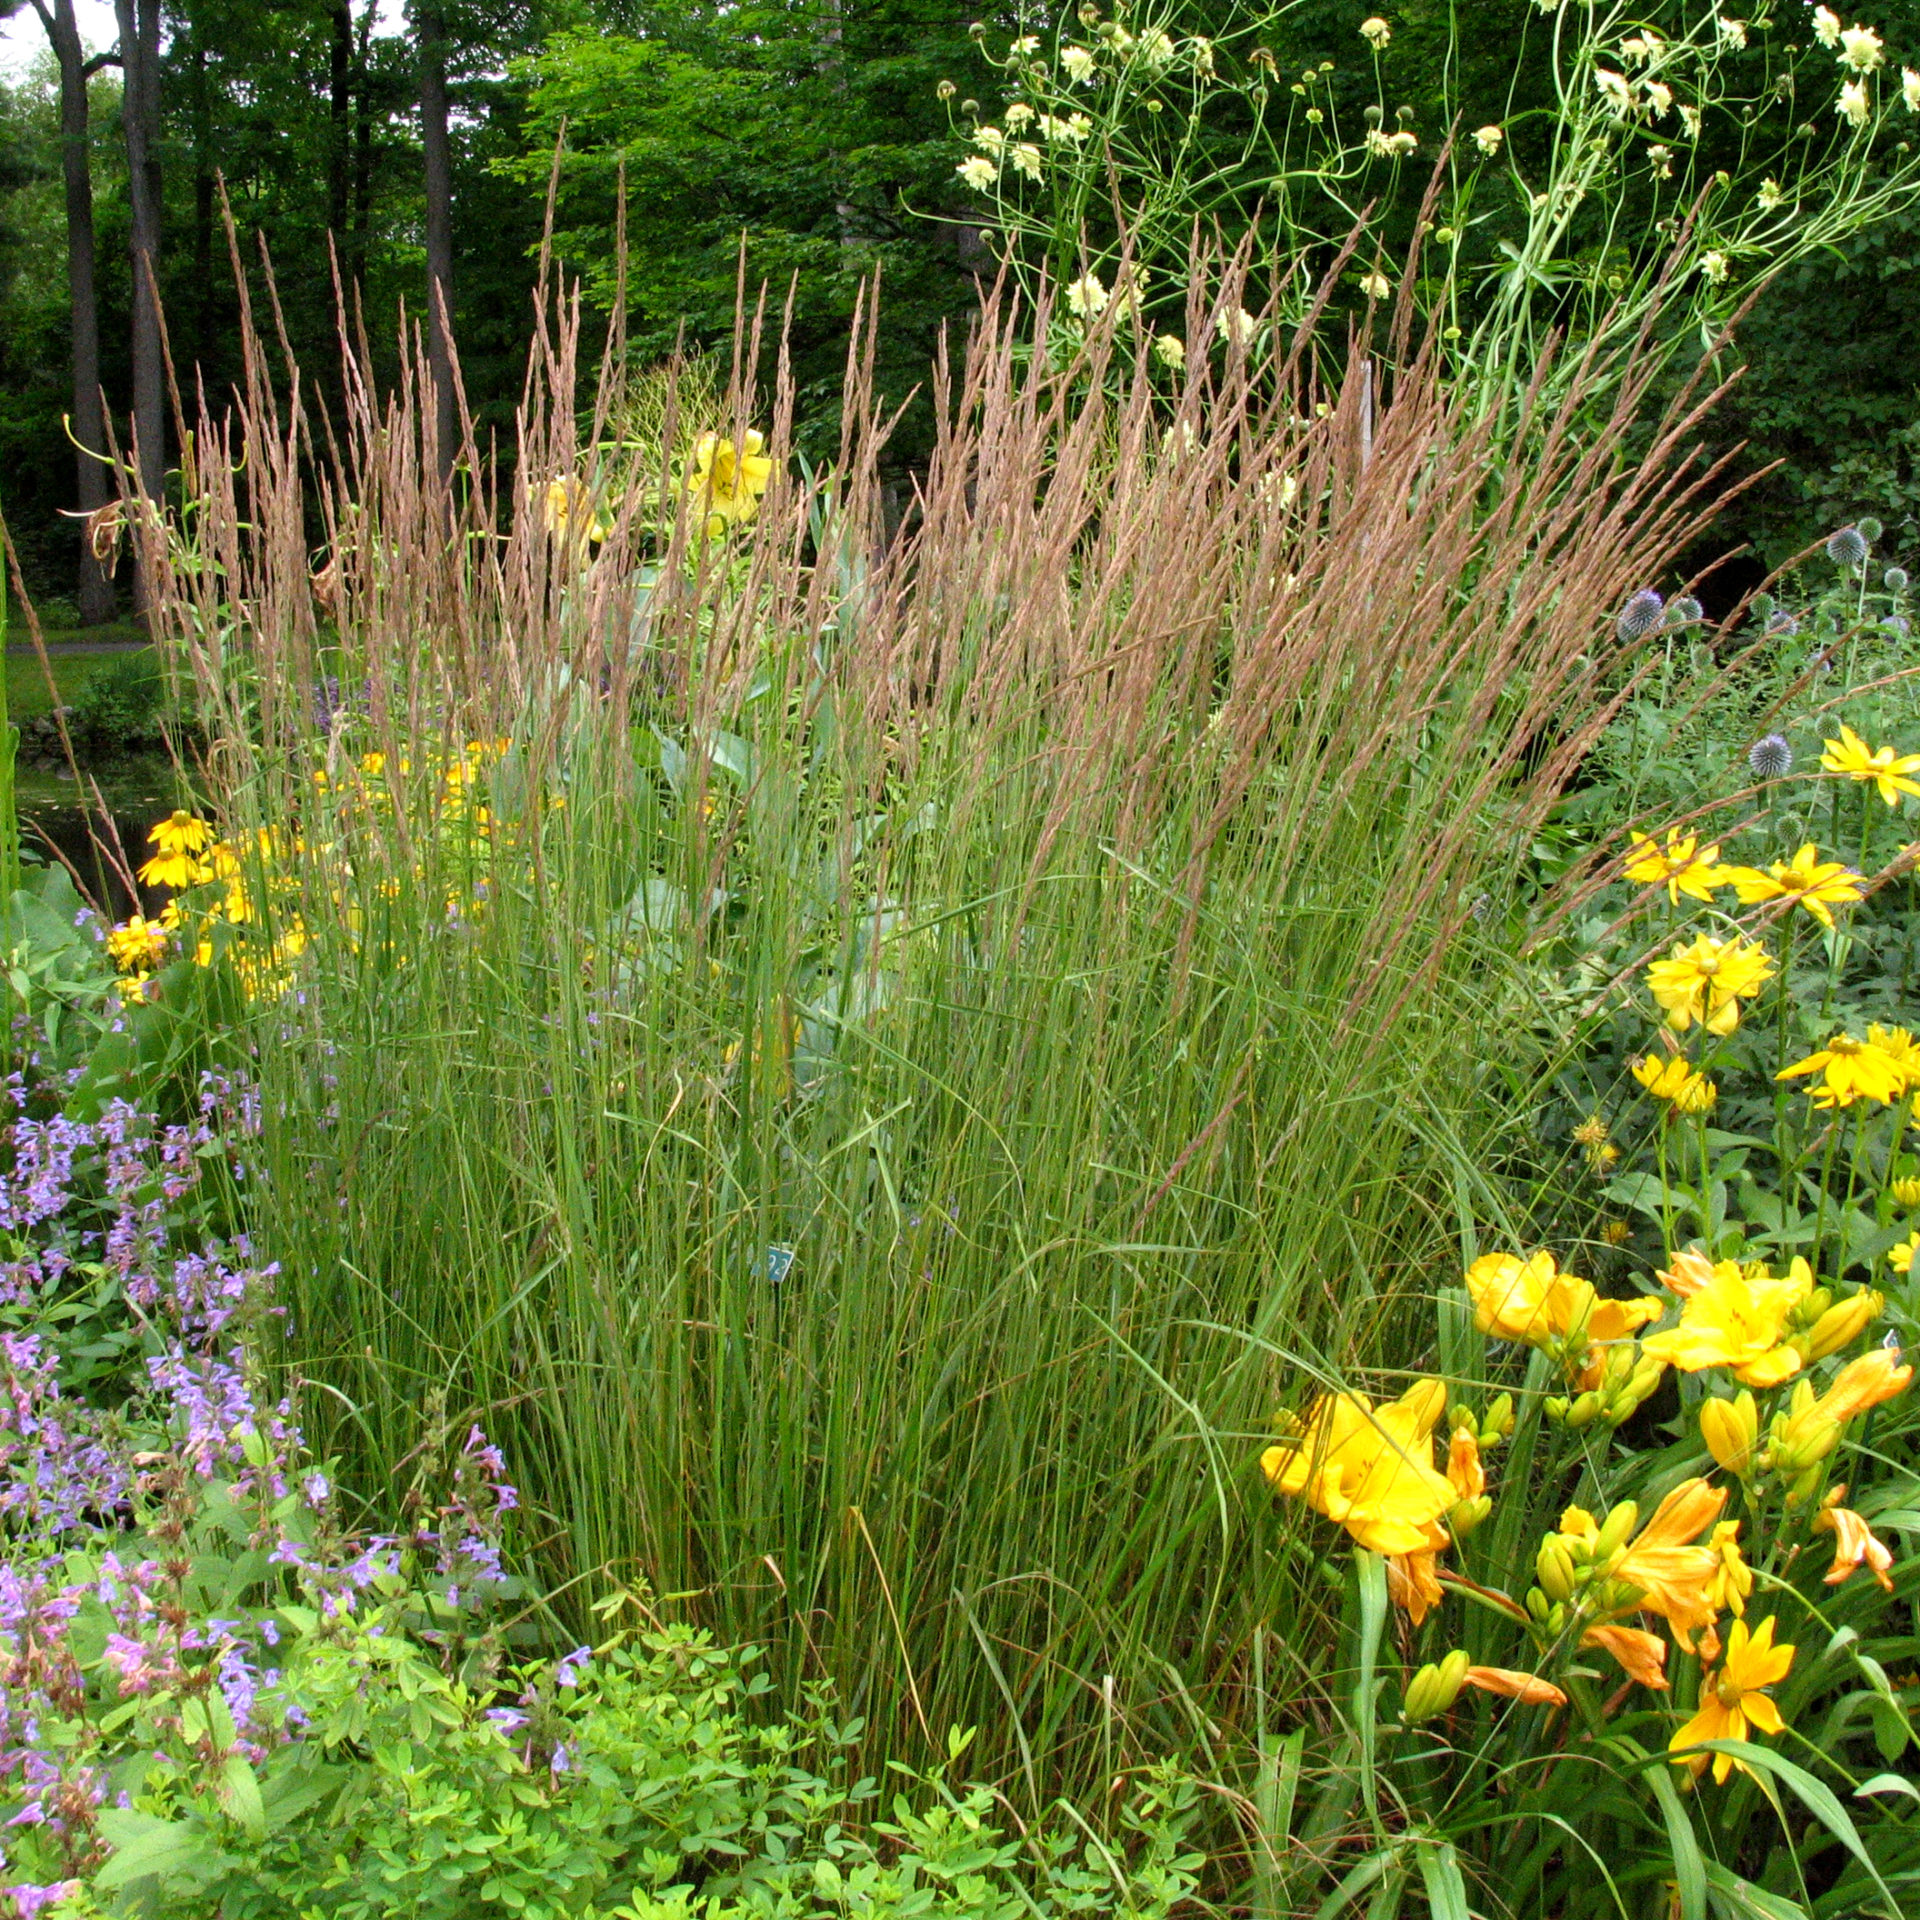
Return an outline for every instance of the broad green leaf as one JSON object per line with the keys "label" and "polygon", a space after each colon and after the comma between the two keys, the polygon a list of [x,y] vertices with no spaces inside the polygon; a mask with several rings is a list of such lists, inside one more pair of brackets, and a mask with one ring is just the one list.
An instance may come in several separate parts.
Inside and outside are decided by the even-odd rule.
{"label": "broad green leaf", "polygon": [[1705,1865],[1692,1825],[1664,1756],[1658,1756],[1645,1775],[1665,1818],[1680,1903],[1679,1920],[1706,1920],[1707,1883]]}

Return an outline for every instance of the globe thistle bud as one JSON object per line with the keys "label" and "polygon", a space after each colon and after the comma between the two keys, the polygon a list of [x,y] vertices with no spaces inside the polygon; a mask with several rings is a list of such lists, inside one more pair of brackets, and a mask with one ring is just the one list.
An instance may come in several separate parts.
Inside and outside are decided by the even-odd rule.
{"label": "globe thistle bud", "polygon": [[1909,584],[1909,576],[1906,570],[1898,566],[1890,566],[1884,571],[1883,582],[1887,589],[1894,592],[1904,592]]}
{"label": "globe thistle bud", "polygon": [[1749,766],[1756,778],[1763,780],[1774,780],[1784,777],[1792,768],[1794,756],[1790,744],[1784,736],[1776,732],[1764,737],[1750,748],[1747,758]]}
{"label": "globe thistle bud", "polygon": [[1620,640],[1631,642],[1639,639],[1655,629],[1664,614],[1665,604],[1663,597],[1655,590],[1643,589],[1631,598],[1618,616],[1617,629]]}
{"label": "globe thistle bud", "polygon": [[1839,529],[1830,536],[1825,545],[1826,554],[1835,565],[1848,569],[1860,566],[1865,562],[1870,548],[1862,527],[1848,526]]}
{"label": "globe thistle bud", "polygon": [[1750,604],[1752,615],[1764,622],[1775,612],[1777,604],[1775,597],[1765,591],[1753,596]]}
{"label": "globe thistle bud", "polygon": [[1696,624],[1704,618],[1704,609],[1698,600],[1690,596],[1681,596],[1673,601],[1666,611],[1665,626],[1670,629]]}
{"label": "globe thistle bud", "polygon": [[1872,544],[1880,539],[1884,530],[1882,523],[1876,518],[1867,516],[1861,518],[1856,524],[1858,531],[1863,539]]}
{"label": "globe thistle bud", "polygon": [[1783,609],[1772,614],[1768,620],[1765,633],[1771,637],[1790,638],[1797,634],[1799,627],[1798,618]]}

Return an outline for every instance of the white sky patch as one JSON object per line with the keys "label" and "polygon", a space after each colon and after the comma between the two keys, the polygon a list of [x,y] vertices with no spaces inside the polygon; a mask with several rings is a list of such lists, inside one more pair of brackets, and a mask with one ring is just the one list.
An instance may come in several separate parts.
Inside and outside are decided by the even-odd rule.
{"label": "white sky patch", "polygon": [[[30,0],[25,0],[12,17],[0,23],[0,81],[18,83],[49,50],[46,33]],[[118,37],[118,22],[114,0],[75,0],[75,13],[81,36],[90,53],[115,45]],[[379,0],[374,33],[381,38],[395,34],[405,29],[405,0]],[[356,0],[355,15],[357,21],[361,11],[360,0]]]}

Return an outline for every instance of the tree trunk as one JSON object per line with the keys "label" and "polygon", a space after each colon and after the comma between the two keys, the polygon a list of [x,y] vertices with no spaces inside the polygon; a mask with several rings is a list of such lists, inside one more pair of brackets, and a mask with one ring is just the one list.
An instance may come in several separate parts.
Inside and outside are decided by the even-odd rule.
{"label": "tree trunk", "polygon": [[363,279],[371,210],[373,175],[373,104],[370,98],[370,40],[379,0],[368,0],[357,30],[352,78],[355,107],[347,273],[351,285]]}
{"label": "tree trunk", "polygon": [[204,37],[196,28],[191,47],[194,195],[193,263],[195,356],[201,368],[211,363],[215,342],[216,305],[214,289],[213,244],[216,191],[212,111]]}
{"label": "tree trunk", "polygon": [[354,25],[351,0],[330,0],[331,28],[330,59],[330,135],[328,159],[329,229],[337,244],[344,244],[348,221],[351,163],[354,45]]}
{"label": "tree trunk", "polygon": [[420,95],[425,194],[425,233],[428,276],[428,332],[430,377],[434,389],[435,453],[442,477],[451,473],[457,451],[451,327],[453,306],[452,192],[444,21],[437,0],[416,0],[414,15],[420,67]]}
{"label": "tree trunk", "polygon": [[[106,468],[98,457],[105,449],[100,376],[93,209],[90,173],[88,73],[71,0],[51,0],[51,7],[36,0],[36,10],[47,32],[59,68],[71,321],[73,389],[71,432],[80,449],[76,459],[77,499],[81,512],[92,515],[107,505],[112,495]],[[114,598],[110,574],[94,556],[90,526],[83,526],[77,597],[82,625],[98,625],[113,618]]]}
{"label": "tree trunk", "polygon": [[160,498],[165,465],[165,376],[158,294],[161,207],[160,190],[158,71],[160,0],[115,0],[120,27],[123,74],[123,113],[129,173],[130,253],[133,283],[132,363],[134,444],[139,488],[151,501]]}

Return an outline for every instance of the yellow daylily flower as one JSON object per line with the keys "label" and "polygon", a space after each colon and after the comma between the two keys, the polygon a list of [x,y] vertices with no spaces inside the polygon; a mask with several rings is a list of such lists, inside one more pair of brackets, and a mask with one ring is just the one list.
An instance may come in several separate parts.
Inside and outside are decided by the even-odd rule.
{"label": "yellow daylily flower", "polygon": [[1466,1271],[1465,1280],[1479,1330],[1495,1338],[1538,1346],[1564,1342],[1585,1327],[1598,1297],[1588,1281],[1559,1270],[1553,1255],[1544,1250],[1526,1258],[1507,1252],[1479,1256]]}
{"label": "yellow daylily flower", "polygon": [[1776,1735],[1785,1729],[1780,1713],[1764,1689],[1785,1678],[1793,1663],[1794,1645],[1774,1645],[1775,1616],[1770,1616],[1750,1632],[1744,1619],[1734,1624],[1720,1669],[1702,1676],[1700,1705],[1694,1717],[1674,1733],[1669,1745],[1676,1762],[1700,1774],[1711,1757],[1715,1782],[1724,1782],[1737,1763],[1731,1755],[1683,1754],[1683,1750],[1711,1740],[1748,1740],[1751,1728]]}
{"label": "yellow daylily flower", "polygon": [[1665,884],[1671,904],[1677,904],[1681,893],[1710,904],[1717,886],[1725,884],[1724,871],[1719,865],[1720,845],[1700,846],[1697,836],[1670,829],[1664,847],[1653,838],[1636,831],[1631,834],[1633,846],[1623,868],[1626,878],[1643,885]]}
{"label": "yellow daylily flower", "polygon": [[1349,1392],[1320,1396],[1300,1433],[1264,1451],[1261,1468],[1278,1490],[1302,1501],[1346,1529],[1359,1544],[1386,1556],[1436,1552],[1448,1542],[1439,1519],[1459,1496],[1451,1482],[1433,1466],[1432,1432],[1445,1407],[1445,1387],[1439,1381],[1420,1381],[1398,1400],[1375,1407],[1364,1395]]}
{"label": "yellow daylily flower", "polygon": [[1760,945],[1737,938],[1723,940],[1702,934],[1689,943],[1675,946],[1669,957],[1652,962],[1647,969],[1648,985],[1674,1031],[1684,1032],[1697,1021],[1711,1033],[1723,1036],[1733,1031],[1740,1017],[1739,1000],[1753,998],[1774,972],[1772,961]]}
{"label": "yellow daylily flower", "polygon": [[1609,1654],[1630,1678],[1651,1689],[1667,1690],[1669,1683],[1663,1669],[1668,1644],[1655,1633],[1614,1623],[1603,1623],[1588,1628],[1582,1635],[1579,1645],[1584,1649],[1599,1649]]}
{"label": "yellow daylily flower", "polygon": [[756,430],[748,429],[738,450],[731,439],[712,432],[702,433],[695,445],[693,463],[685,485],[694,510],[705,513],[708,534],[716,535],[730,525],[744,524],[753,517],[773,475],[773,461],[762,454],[763,436]]}
{"label": "yellow daylily flower", "polygon": [[1822,769],[1860,783],[1873,782],[1887,807],[1897,806],[1901,794],[1920,796],[1920,786],[1910,776],[1920,765],[1920,754],[1897,755],[1891,747],[1872,749],[1845,724],[1841,724],[1839,741],[1823,740]]}
{"label": "yellow daylily flower", "polygon": [[1796,1259],[1785,1278],[1749,1272],[1732,1260],[1714,1263],[1712,1278],[1685,1296],[1677,1326],[1644,1339],[1643,1351],[1689,1373],[1725,1366],[1745,1385],[1762,1388],[1780,1384],[1800,1370],[1801,1354],[1785,1341],[1786,1325],[1793,1310],[1811,1290],[1811,1273],[1804,1261]]}
{"label": "yellow daylily flower", "polygon": [[1524,1704],[1565,1706],[1568,1696],[1557,1686],[1534,1675],[1508,1669],[1469,1665],[1463,1676],[1463,1683],[1492,1694],[1514,1699]]}
{"label": "yellow daylily flower", "polygon": [[1727,868],[1723,878],[1734,887],[1741,903],[1749,905],[1780,899],[1800,905],[1829,930],[1834,926],[1831,906],[1857,904],[1863,896],[1857,874],[1840,862],[1818,862],[1813,843],[1803,845],[1789,862],[1776,862],[1765,869]]}
{"label": "yellow daylily flower", "polygon": [[1775,1074],[1777,1081],[1818,1072],[1823,1076],[1819,1087],[1811,1091],[1815,1106],[1823,1108],[1845,1108],[1864,1096],[1886,1105],[1901,1097],[1906,1080],[1903,1062],[1870,1042],[1843,1033],[1832,1036],[1825,1047]]}

